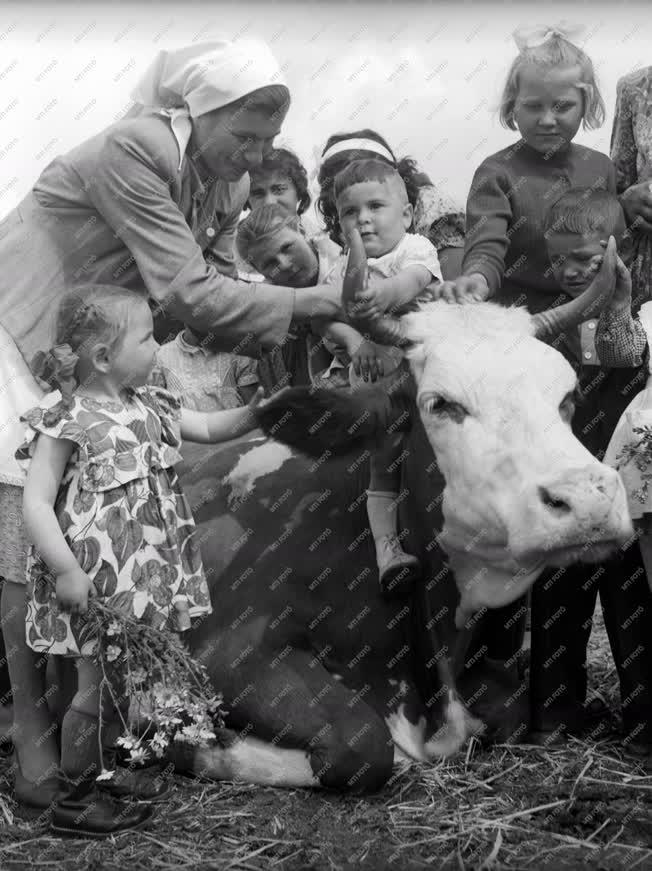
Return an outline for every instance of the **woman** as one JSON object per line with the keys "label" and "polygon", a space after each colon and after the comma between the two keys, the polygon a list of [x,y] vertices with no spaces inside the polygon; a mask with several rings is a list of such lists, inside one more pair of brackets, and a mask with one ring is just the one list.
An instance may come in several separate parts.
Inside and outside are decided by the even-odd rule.
{"label": "woman", "polygon": [[634,306],[637,310],[642,303],[652,299],[652,65],[641,70],[633,72],[620,79],[617,86],[617,97],[611,143],[611,157],[616,169],[617,190],[627,218],[631,233],[630,246],[625,256],[631,273]]}
{"label": "woman", "polygon": [[338,244],[342,244],[333,192],[334,178],[343,168],[356,159],[379,158],[395,166],[405,183],[409,199],[414,209],[413,232],[426,236],[437,249],[443,276],[447,280],[459,274],[464,246],[465,228],[464,213],[434,186],[428,176],[418,169],[415,161],[405,157],[398,160],[384,138],[370,128],[348,133],[333,134],[329,137],[323,150],[318,176],[320,191],[317,206],[323,217],[329,237]]}
{"label": "woman", "polygon": [[[7,390],[7,385],[31,378],[26,364],[38,350],[51,346],[54,313],[60,294],[75,284],[108,283],[136,289],[145,285],[158,316],[177,318],[201,334],[208,334],[217,348],[252,355],[282,342],[293,320],[301,322],[318,313],[331,318],[339,309],[334,289],[312,288],[295,297],[292,289],[268,286],[254,287],[235,280],[234,237],[237,221],[249,193],[248,169],[260,163],[285,119],[290,98],[276,62],[265,45],[247,48],[243,43],[213,42],[160,53],[134,93],[136,105],[128,116],[48,165],[21,204],[0,225],[0,316],[1,336],[0,431],[7,434],[30,402],[21,392]],[[10,566],[2,566],[6,578],[2,595],[3,630],[12,684],[21,689],[15,694],[14,733],[17,756],[17,799],[44,808],[56,796],[58,756],[53,725],[48,726],[41,668],[25,643],[24,563],[18,551]],[[0,514],[16,517],[12,534],[18,542],[22,535],[18,473],[7,453],[0,478]],[[33,675],[27,687],[19,676]]]}

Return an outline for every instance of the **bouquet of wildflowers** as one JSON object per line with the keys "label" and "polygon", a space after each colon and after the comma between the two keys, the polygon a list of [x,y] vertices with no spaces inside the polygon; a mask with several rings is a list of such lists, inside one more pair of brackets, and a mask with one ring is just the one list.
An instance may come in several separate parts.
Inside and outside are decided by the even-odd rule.
{"label": "bouquet of wildflowers", "polygon": [[641,487],[632,494],[642,503],[646,501],[650,485],[652,481],[652,425],[633,426],[631,431],[638,440],[625,444],[616,459],[618,468],[628,463],[632,462],[640,473]]}
{"label": "bouquet of wildflowers", "polygon": [[[137,619],[132,613],[121,610],[115,596],[111,601],[90,600],[83,633],[102,674],[101,693],[108,693],[117,710],[125,709],[121,702],[126,699],[130,702],[129,715],[121,714],[123,732],[116,742],[130,764],[141,765],[163,758],[174,741],[199,746],[210,746],[216,743],[216,729],[223,727],[225,712],[220,694],[215,694],[203,666],[194,660],[176,633],[164,625],[155,625],[145,619]],[[103,771],[99,778],[109,778],[113,773]]]}

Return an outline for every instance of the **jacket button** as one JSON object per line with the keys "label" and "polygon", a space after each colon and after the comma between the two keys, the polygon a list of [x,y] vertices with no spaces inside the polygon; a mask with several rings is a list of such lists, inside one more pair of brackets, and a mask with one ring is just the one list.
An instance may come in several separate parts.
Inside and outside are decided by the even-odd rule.
{"label": "jacket button", "polygon": [[592,330],[595,329],[596,325],[596,322],[594,321],[589,321],[587,324],[588,329]]}
{"label": "jacket button", "polygon": [[592,358],[592,352],[588,351],[587,351],[585,352],[584,353],[584,358],[588,360]]}
{"label": "jacket button", "polygon": [[209,238],[213,238],[215,236],[216,232],[214,228],[209,226],[206,230],[206,234]]}

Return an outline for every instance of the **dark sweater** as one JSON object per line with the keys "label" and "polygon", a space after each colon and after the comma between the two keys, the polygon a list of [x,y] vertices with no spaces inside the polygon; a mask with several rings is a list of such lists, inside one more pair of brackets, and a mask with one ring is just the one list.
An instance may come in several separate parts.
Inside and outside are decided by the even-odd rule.
{"label": "dark sweater", "polygon": [[614,168],[608,156],[589,148],[574,144],[564,151],[545,157],[520,140],[513,145],[487,158],[476,170],[467,202],[467,230],[463,268],[464,275],[477,272],[485,276],[495,301],[505,304],[526,305],[531,312],[541,311],[556,302],[568,301],[554,278],[547,255],[544,234],[544,222],[547,211],[568,187],[595,187],[616,193]]}

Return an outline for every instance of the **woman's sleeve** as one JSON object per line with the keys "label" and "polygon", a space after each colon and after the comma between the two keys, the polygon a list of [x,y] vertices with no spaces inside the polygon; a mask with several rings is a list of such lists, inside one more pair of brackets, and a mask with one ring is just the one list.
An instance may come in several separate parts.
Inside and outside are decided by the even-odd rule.
{"label": "woman's sleeve", "polygon": [[617,193],[621,194],[628,188],[637,182],[637,170],[636,166],[637,148],[634,137],[631,98],[631,93],[626,80],[622,79],[617,83],[617,93],[615,111],[611,139],[611,158],[615,167]]}
{"label": "woman's sleeve", "polygon": [[508,230],[512,215],[512,209],[503,181],[491,166],[481,165],[475,174],[467,202],[467,227],[463,265],[463,274],[480,273],[485,277],[492,295],[499,290],[503,278],[505,257],[509,243]]}
{"label": "woman's sleeve", "polygon": [[286,336],[292,315],[293,291],[269,286],[265,287],[243,284],[221,274],[216,267],[207,262],[182,213],[172,199],[160,149],[158,155],[152,144],[125,134],[108,136],[100,155],[93,178],[88,183],[87,192],[95,207],[131,252],[149,294],[168,309],[171,315],[204,334],[213,333],[216,348],[257,356],[261,346],[272,347]]}

